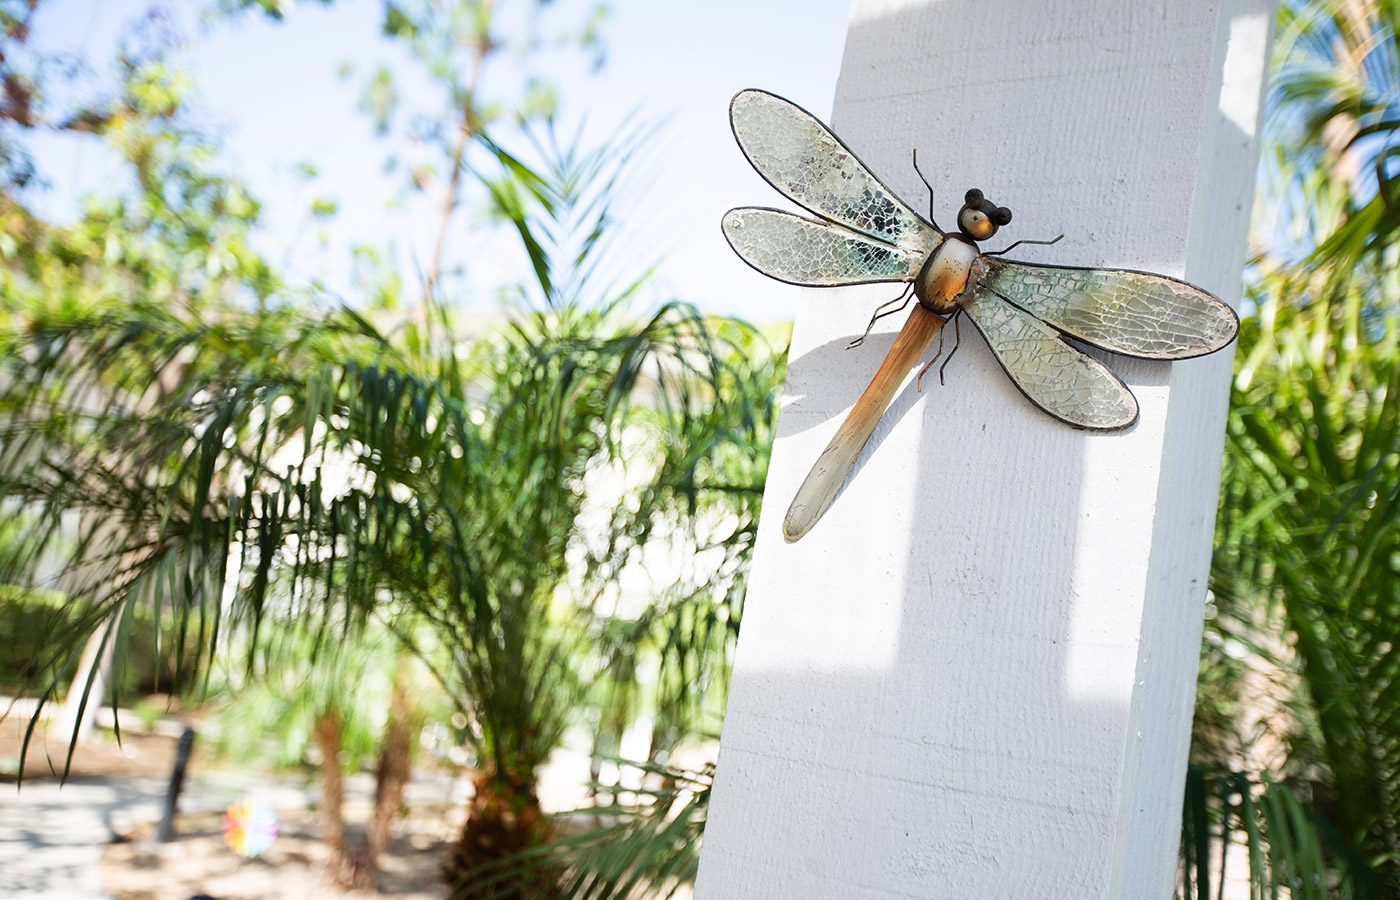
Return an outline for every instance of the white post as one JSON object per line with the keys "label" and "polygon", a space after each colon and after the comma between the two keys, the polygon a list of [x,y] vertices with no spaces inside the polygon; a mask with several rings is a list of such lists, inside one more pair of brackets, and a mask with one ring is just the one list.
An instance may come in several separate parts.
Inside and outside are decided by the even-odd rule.
{"label": "white post", "polygon": [[[1108,435],[1076,432],[1032,408],[1001,371],[975,330],[967,327],[943,388],[934,377],[902,389],[826,516],[798,544],[783,541],[780,522],[793,493],[876,369],[903,316],[854,351],[842,350],[892,288],[881,286],[803,292],[697,886],[699,900],[896,898],[1169,898],[1172,886],[1232,350],[1175,365],[1099,355],[1137,394],[1142,420],[1128,432]],[[913,147],[935,190],[934,217],[948,227],[966,189],[975,186],[1016,214],[999,239],[1066,237],[1054,247],[1019,247],[1013,257],[1049,263],[1127,267],[1186,277],[1234,303],[1238,296],[1252,191],[1256,123],[1273,13],[1273,0],[1075,0],[855,0],[832,126],[865,162],[918,210],[927,197],[909,162]],[[780,205],[775,195],[733,197],[734,205]],[[820,111],[820,98],[791,97]]]}

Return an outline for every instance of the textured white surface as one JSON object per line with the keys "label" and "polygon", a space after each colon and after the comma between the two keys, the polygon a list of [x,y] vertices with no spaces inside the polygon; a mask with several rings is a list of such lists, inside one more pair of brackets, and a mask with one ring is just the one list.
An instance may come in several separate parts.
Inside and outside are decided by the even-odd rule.
{"label": "textured white surface", "polygon": [[[1173,365],[1097,355],[1127,381],[1141,403],[1141,422],[1123,434],[1074,432],[1031,407],[999,369],[974,328],[966,327],[945,388],[928,378],[923,396],[905,385],[826,516],[801,543],[784,543],[778,527],[793,492],[876,368],[903,318],[894,315],[860,349],[843,351],[890,287],[804,291],[729,704],[697,891],[699,900],[865,898],[1167,898],[1170,894],[1231,351]],[[1054,247],[1018,247],[1017,258],[1074,265],[1112,265],[1185,276],[1232,302],[1237,298],[1252,174],[1252,134],[1272,6],[1263,0],[1045,3],[1032,0],[856,0],[832,125],[876,174],[921,210],[927,198],[908,161],[913,147],[936,192],[934,216],[948,227],[967,187],[978,187],[1017,216],[989,250],[1019,238],[1067,237]],[[735,205],[775,203],[775,196],[744,196]],[[818,111],[824,98],[790,98]]]}

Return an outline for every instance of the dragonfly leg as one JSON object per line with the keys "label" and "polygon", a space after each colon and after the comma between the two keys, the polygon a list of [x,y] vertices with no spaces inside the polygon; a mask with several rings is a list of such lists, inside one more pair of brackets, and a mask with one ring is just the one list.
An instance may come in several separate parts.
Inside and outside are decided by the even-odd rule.
{"label": "dragonfly leg", "polygon": [[[868,324],[863,334],[849,344],[846,349],[851,349],[863,343],[878,319],[902,310],[912,298],[913,282],[910,282],[899,296],[878,306],[876,312]],[[880,311],[896,303],[901,303],[897,308],[882,312]]]}
{"label": "dragonfly leg", "polygon": [[[958,319],[962,311],[960,307],[953,315],[952,319],[955,329],[955,346],[943,363],[939,370],[940,378],[940,385],[944,384],[943,372],[960,345],[960,330]],[[940,329],[940,345],[938,350],[926,365],[920,371],[916,379],[916,389],[921,392],[921,382],[924,375],[940,357],[943,351],[942,331]]]}
{"label": "dragonfly leg", "polygon": [[956,352],[960,345],[960,333],[959,318],[962,312],[962,308],[960,307],[954,314],[953,319],[955,330],[955,345],[953,349],[940,367],[939,373],[940,377],[940,385],[944,385],[944,371]]}
{"label": "dragonfly leg", "polygon": [[1022,244],[1053,245],[1062,239],[1065,235],[1061,234],[1051,240],[1018,240],[1011,245],[999,251],[988,252],[981,254],[984,256],[998,256],[1006,253],[1018,246]]}
{"label": "dragonfly leg", "polygon": [[916,389],[921,392],[921,385],[922,377],[933,364],[942,355],[943,349],[943,330],[940,328],[939,337],[939,346],[938,350],[926,365],[921,369],[916,378]]}
{"label": "dragonfly leg", "polygon": [[941,232],[943,230],[938,227],[934,219],[933,211],[934,193],[931,185],[918,167],[917,158],[917,147],[913,151],[913,166],[916,172],[927,188],[929,193],[929,222],[933,227]]}

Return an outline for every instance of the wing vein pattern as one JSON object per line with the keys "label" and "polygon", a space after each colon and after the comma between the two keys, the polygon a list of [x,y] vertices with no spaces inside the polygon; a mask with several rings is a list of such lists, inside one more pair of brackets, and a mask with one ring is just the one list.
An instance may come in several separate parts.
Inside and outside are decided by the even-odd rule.
{"label": "wing vein pattern", "polygon": [[991,294],[981,293],[963,301],[963,308],[983,335],[1003,369],[1028,399],[1052,416],[1078,428],[1097,430],[1118,430],[1132,425],[1138,417],[1137,402],[1125,384],[1103,365],[1068,345],[1057,332],[1028,313]]}
{"label": "wing vein pattern", "polygon": [[984,291],[989,289],[1058,330],[1100,348],[1135,357],[1167,360],[1191,358],[1218,350],[1236,337],[1239,320],[1227,304],[1205,291],[1184,282],[1164,276],[1127,270],[1059,267],[981,257],[970,281]]}
{"label": "wing vein pattern", "polygon": [[910,251],[840,228],[780,211],[761,208],[741,208],[728,211],[722,221],[723,233],[735,252],[757,270],[771,277],[793,284],[813,286],[832,286],[861,283],[905,281],[915,278],[924,258]]}
{"label": "wing vein pattern", "polygon": [[813,116],[790,102],[763,91],[745,89],[731,101],[731,124],[739,145],[757,171],[781,193],[821,217],[876,239],[917,253],[923,259],[942,241],[942,234],[913,212],[867,169],[844,143]]}

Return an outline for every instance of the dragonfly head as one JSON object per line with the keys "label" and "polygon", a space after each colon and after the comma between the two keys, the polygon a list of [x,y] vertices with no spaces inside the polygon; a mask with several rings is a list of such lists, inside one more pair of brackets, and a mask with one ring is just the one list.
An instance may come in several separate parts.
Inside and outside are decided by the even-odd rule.
{"label": "dragonfly head", "polygon": [[1000,226],[1008,225],[1012,218],[1012,212],[1007,208],[998,206],[985,198],[979,189],[970,189],[965,196],[965,203],[958,213],[957,224],[963,234],[975,241],[984,241],[994,236]]}

